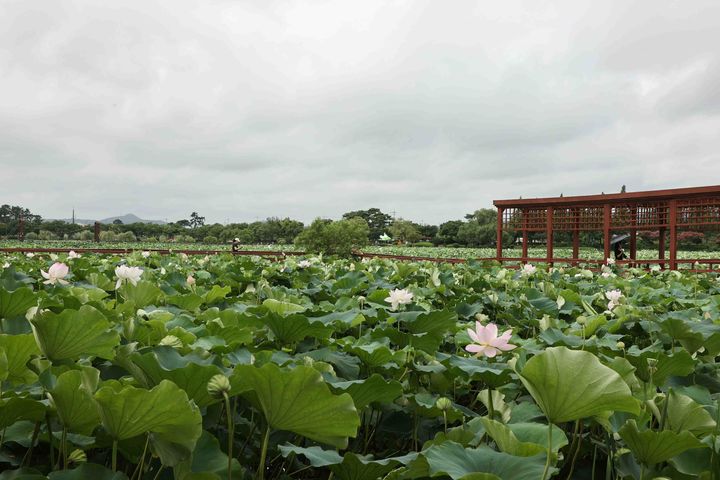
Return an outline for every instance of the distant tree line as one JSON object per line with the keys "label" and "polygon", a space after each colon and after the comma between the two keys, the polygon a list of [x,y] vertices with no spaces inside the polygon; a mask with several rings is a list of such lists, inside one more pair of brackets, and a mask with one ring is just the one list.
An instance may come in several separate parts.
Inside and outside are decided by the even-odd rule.
{"label": "distant tree line", "polygon": [[[288,244],[296,242],[304,247],[319,249],[318,245],[333,238],[346,242],[338,250],[347,251],[350,245],[357,247],[368,244],[389,243],[422,246],[492,247],[496,244],[497,212],[493,209],[480,209],[468,214],[461,220],[452,220],[436,225],[427,225],[400,218],[395,218],[377,208],[346,212],[339,221],[319,219],[306,227],[302,222],[288,218],[271,217],[263,221],[223,224],[206,224],[204,216],[193,211],[188,218],[165,224],[136,223],[124,225],[120,220],[102,225],[101,240],[111,242],[147,241],[215,244],[231,242],[235,237],[243,244]],[[24,218],[25,238],[29,240],[90,240],[94,238],[92,225],[86,226],[55,220],[44,220],[39,216],[20,206],[1,205],[0,210],[0,238],[17,238],[20,218]],[[720,240],[715,230],[681,232],[677,235],[682,248],[711,250],[720,248]],[[659,238],[658,231],[640,231],[638,235],[638,248],[652,248],[657,246]],[[602,247],[602,232],[581,232],[581,246]],[[503,232],[503,245],[507,248],[519,244],[521,232]],[[573,238],[569,232],[555,232],[554,246],[570,246]],[[531,245],[545,245],[544,233],[530,233],[529,238]],[[334,251],[335,247],[323,250]]]}

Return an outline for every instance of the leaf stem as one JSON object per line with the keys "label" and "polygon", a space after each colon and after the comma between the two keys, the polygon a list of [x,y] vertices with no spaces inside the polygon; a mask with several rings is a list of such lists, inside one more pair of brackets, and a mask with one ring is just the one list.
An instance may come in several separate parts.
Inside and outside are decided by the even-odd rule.
{"label": "leaf stem", "polygon": [[268,423],[264,438],[262,446],[260,459],[257,473],[256,478],[260,480],[264,480],[265,464],[268,445],[271,429]]}
{"label": "leaf stem", "polygon": [[118,442],[117,440],[113,440],[112,447],[112,451],[111,464],[113,472],[115,472],[117,467],[117,458]]}
{"label": "leaf stem", "polygon": [[49,415],[46,415],[46,425],[48,432],[48,437],[50,448],[50,463],[53,467],[54,469],[55,462],[54,458],[53,435]]}
{"label": "leaf stem", "polygon": [[547,441],[548,439],[547,452],[547,457],[542,477],[542,480],[546,480],[550,465],[551,461],[552,451],[552,431],[553,423],[548,420],[548,434]]}
{"label": "leaf stem", "polygon": [[226,392],[223,392],[223,395],[225,403],[227,424],[227,453],[228,461],[227,470],[228,480],[232,480],[232,464],[233,454],[234,432],[234,424],[233,415],[234,411],[231,409],[230,400]]}

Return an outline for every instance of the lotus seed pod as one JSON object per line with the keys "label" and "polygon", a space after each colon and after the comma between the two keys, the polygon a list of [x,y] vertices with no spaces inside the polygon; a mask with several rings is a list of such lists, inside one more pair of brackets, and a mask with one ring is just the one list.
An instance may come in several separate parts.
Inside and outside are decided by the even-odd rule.
{"label": "lotus seed pod", "polygon": [[225,394],[229,392],[231,388],[229,380],[226,376],[221,374],[217,374],[210,379],[207,386],[208,393],[215,398],[221,398]]}
{"label": "lotus seed pod", "polygon": [[85,452],[79,449],[74,449],[76,450],[72,451],[68,457],[68,460],[72,463],[78,464],[87,462],[87,456]]}
{"label": "lotus seed pod", "polygon": [[441,410],[445,411],[449,410],[452,406],[452,402],[449,398],[445,397],[440,397],[436,402],[436,407]]}

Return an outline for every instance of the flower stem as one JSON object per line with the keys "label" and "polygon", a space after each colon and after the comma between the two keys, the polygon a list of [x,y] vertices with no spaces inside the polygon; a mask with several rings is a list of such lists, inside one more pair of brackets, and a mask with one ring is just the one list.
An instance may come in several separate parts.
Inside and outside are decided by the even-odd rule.
{"label": "flower stem", "polygon": [[271,430],[270,425],[268,424],[264,437],[263,443],[262,447],[260,460],[256,477],[259,480],[264,480],[265,466],[266,457],[269,439],[270,434]]}

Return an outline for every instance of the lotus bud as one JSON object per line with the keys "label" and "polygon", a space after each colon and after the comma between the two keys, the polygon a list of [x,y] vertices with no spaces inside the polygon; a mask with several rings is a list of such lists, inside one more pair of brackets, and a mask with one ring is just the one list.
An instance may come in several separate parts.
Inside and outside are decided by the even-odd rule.
{"label": "lotus bud", "polygon": [[363,310],[366,301],[366,297],[362,296],[359,296],[358,298],[358,302],[361,310],[362,308]]}
{"label": "lotus bud", "polygon": [[620,341],[618,343],[617,341],[617,346],[619,349],[623,349],[623,350],[625,349],[625,345],[624,342]]}
{"label": "lotus bud", "polygon": [[439,409],[443,411],[446,411],[452,408],[452,402],[449,398],[445,397],[440,397],[436,402],[435,406]]}
{"label": "lotus bud", "polygon": [[72,451],[68,457],[68,460],[72,463],[78,464],[87,462],[87,457],[86,453],[82,450],[78,449],[76,449]]}
{"label": "lotus bud", "polygon": [[313,366],[315,362],[313,361],[315,360],[310,357],[307,356],[303,357],[303,364],[306,366],[311,367]]}
{"label": "lotus bud", "polygon": [[212,377],[209,381],[207,387],[208,392],[212,397],[217,398],[221,398],[229,392],[231,388],[229,380],[226,376],[221,374],[217,374]]}

